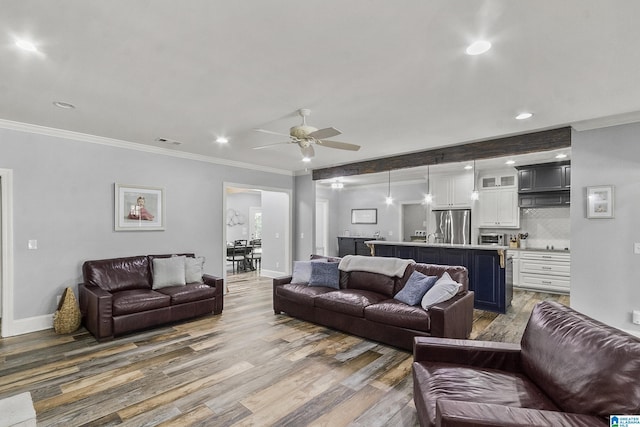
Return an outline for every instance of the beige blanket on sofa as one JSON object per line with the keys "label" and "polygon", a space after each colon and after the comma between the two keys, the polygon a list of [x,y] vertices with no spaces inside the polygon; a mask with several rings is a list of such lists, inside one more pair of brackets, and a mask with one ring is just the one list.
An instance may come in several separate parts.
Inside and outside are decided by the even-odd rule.
{"label": "beige blanket on sofa", "polygon": [[415,263],[415,260],[383,257],[375,257],[355,255],[347,255],[342,258],[338,267],[341,270],[346,272],[357,271],[361,271],[382,274],[391,277],[402,277],[404,274],[407,267],[408,266]]}

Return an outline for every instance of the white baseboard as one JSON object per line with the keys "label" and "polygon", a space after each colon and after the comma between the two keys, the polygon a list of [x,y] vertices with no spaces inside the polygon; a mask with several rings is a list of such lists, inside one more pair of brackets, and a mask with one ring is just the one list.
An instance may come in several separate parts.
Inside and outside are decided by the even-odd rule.
{"label": "white baseboard", "polygon": [[[53,313],[51,314],[45,315],[22,319],[13,320],[9,328],[9,336],[14,336],[53,328]],[[2,319],[3,323],[6,319]]]}
{"label": "white baseboard", "polygon": [[288,272],[271,270],[261,269],[260,272],[260,276],[263,276],[271,278],[275,278],[290,275],[287,273]]}
{"label": "white baseboard", "polygon": [[633,330],[621,329],[625,332],[629,334],[633,335],[637,337],[640,337],[640,331],[636,330]]}

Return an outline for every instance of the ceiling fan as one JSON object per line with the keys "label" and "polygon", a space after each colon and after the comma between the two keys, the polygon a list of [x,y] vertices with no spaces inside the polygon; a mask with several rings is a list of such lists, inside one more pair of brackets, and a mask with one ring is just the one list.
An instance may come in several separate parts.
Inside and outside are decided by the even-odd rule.
{"label": "ceiling fan", "polygon": [[253,149],[262,149],[285,144],[296,143],[300,148],[303,156],[303,160],[310,160],[315,154],[313,145],[344,150],[355,151],[360,149],[359,145],[324,139],[340,135],[342,132],[332,127],[320,129],[306,124],[306,117],[310,115],[310,109],[301,109],[297,112],[302,118],[302,124],[290,128],[289,135],[277,132],[261,129],[254,129],[255,131],[270,134],[285,136],[290,137],[289,141],[255,147]]}

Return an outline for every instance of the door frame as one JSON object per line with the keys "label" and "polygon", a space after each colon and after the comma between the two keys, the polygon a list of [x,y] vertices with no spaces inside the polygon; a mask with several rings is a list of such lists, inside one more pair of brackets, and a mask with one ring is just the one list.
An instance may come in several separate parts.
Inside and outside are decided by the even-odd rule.
{"label": "door frame", "polygon": [[13,296],[14,292],[14,281],[13,234],[13,170],[9,169],[0,169],[0,259],[0,286],[1,314],[2,318],[0,336],[5,337],[12,336],[14,317]]}

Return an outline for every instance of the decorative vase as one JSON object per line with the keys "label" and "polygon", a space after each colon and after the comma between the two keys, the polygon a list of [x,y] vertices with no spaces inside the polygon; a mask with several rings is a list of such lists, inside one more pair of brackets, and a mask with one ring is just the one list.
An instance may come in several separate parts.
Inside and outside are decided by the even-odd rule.
{"label": "decorative vase", "polygon": [[71,288],[67,286],[60,300],[57,311],[55,312],[54,317],[53,324],[55,332],[59,334],[66,334],[74,332],[80,327],[81,321],[81,313],[75,296]]}

